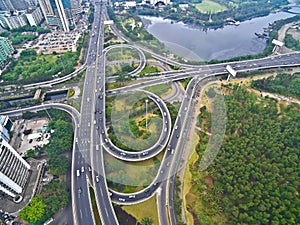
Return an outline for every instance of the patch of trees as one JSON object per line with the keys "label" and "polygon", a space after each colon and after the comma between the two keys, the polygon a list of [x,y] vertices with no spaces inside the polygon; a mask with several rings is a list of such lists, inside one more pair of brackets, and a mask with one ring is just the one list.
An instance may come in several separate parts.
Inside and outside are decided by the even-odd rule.
{"label": "patch of trees", "polygon": [[152,225],[154,223],[152,218],[150,217],[144,217],[143,219],[142,217],[141,225]]}
{"label": "patch of trees", "polygon": [[67,158],[63,155],[58,156],[60,157],[56,156],[51,157],[49,161],[48,162],[51,173],[51,174],[56,175],[62,175],[66,174],[67,170],[69,166],[69,162]]}
{"label": "patch of trees", "polygon": [[68,193],[66,187],[66,182],[57,180],[53,180],[47,184],[43,187],[43,191],[41,195],[37,195],[31,200],[29,205],[24,207],[20,213],[19,217],[27,221],[36,225],[41,225],[55,214],[58,210],[63,208],[67,206],[68,200]]}
{"label": "patch of trees", "polygon": [[71,150],[72,145],[73,133],[73,129],[72,125],[68,122],[63,120],[58,120],[54,121],[50,121],[49,125],[55,132],[51,134],[51,138],[49,144],[47,144],[44,148],[44,149],[50,156],[54,156],[68,150]]}
{"label": "patch of trees", "polygon": [[169,108],[170,117],[171,115],[172,126],[173,126],[177,117],[178,111],[176,107],[172,104],[170,103],[166,103],[168,110]]}
{"label": "patch of trees", "polygon": [[[18,45],[35,39],[41,34],[50,32],[50,29],[46,28],[39,27],[26,25],[26,26],[21,27],[10,30],[10,32],[2,32],[0,35],[0,36],[4,37],[8,37],[11,41],[13,46],[14,45]],[[31,32],[29,33],[24,33],[26,32]]]}
{"label": "patch of trees", "polygon": [[252,87],[257,89],[262,90],[269,92],[276,93],[286,96],[293,96],[299,98],[300,98],[300,73],[296,73],[292,75],[281,73],[283,74],[279,74],[275,77],[270,77],[259,80],[252,81],[251,85]]}
{"label": "patch of trees", "polygon": [[[44,111],[39,111],[36,113],[29,112],[22,115],[22,119],[29,119],[45,117],[50,115],[52,120],[49,124],[50,127],[56,131],[51,134],[50,140],[47,146],[30,151],[28,156],[34,157],[37,149],[38,153],[47,152],[50,157],[48,164],[50,169],[50,173],[54,175],[65,175],[69,166],[69,161],[65,156],[60,153],[71,148],[72,144],[73,127],[70,123],[70,119],[67,113],[56,109],[49,109],[48,112]],[[54,179],[44,186],[41,195],[37,195],[31,200],[30,204],[23,209],[20,213],[20,217],[29,222],[37,225],[41,225],[55,214],[60,209],[65,208],[68,203],[69,194],[68,193],[65,182],[58,179]]]}
{"label": "patch of trees", "polygon": [[294,37],[290,34],[286,34],[284,42],[285,42],[286,47],[287,47],[293,50],[298,51],[300,50],[300,41],[293,38]]}
{"label": "patch of trees", "polygon": [[53,75],[57,75],[61,77],[70,73],[74,71],[74,65],[76,67],[80,52],[67,52],[59,55],[55,54],[49,55],[37,55],[36,50],[23,50],[20,55],[19,59],[9,65],[2,75],[2,79],[4,80],[4,84],[14,84],[18,80],[19,84],[24,84],[35,83],[53,79]]}
{"label": "patch of trees", "polygon": [[29,223],[33,223],[41,219],[42,218],[45,211],[46,204],[42,201],[42,196],[40,195],[36,195],[30,202],[30,204],[24,207],[21,212],[20,211],[19,217],[29,222]]}
{"label": "patch of trees", "polygon": [[42,198],[42,200],[45,205],[45,207],[43,215],[40,219],[40,220],[35,223],[37,225],[41,225],[55,214],[57,211],[66,207],[68,203],[68,196],[69,194],[67,190],[65,181],[56,180],[52,180],[47,184],[43,187]]}
{"label": "patch of trees", "polygon": [[91,4],[89,13],[88,20],[89,24],[92,24],[94,20],[94,11],[95,13],[94,5]]}
{"label": "patch of trees", "polygon": [[[206,171],[199,172],[199,165],[209,138],[204,133],[200,134],[201,141],[195,149],[200,158],[190,167],[193,175],[192,184],[192,193],[200,197],[205,207],[199,212],[194,212],[201,224],[210,224],[212,219],[225,214],[229,224],[299,224],[299,210],[300,205],[299,192],[300,183],[299,174],[300,170],[299,157],[299,142],[300,133],[299,115],[300,105],[293,104],[287,107],[279,114],[276,100],[258,99],[257,95],[248,92],[240,87],[237,91],[237,86],[234,86],[230,94],[226,96],[227,118],[226,134],[221,148],[216,158]],[[193,204],[188,207],[193,211]],[[207,179],[213,181],[208,184]]]}
{"label": "patch of trees", "polygon": [[18,33],[25,32],[36,32],[40,34],[46,33],[50,33],[51,31],[50,29],[41,27],[33,26],[25,25],[27,26],[25,26],[18,28],[12,29],[11,32],[20,32]]}

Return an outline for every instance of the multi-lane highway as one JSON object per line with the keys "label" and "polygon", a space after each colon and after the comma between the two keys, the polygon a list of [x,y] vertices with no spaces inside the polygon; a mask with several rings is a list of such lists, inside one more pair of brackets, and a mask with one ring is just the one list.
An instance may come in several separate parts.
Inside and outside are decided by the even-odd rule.
{"label": "multi-lane highway", "polygon": [[[79,71],[86,70],[80,115],[76,110],[60,105],[54,105],[64,110],[69,110],[74,116],[75,126],[72,171],[72,196],[73,218],[75,225],[90,224],[95,224],[94,218],[89,195],[89,186],[94,189],[98,208],[102,223],[106,225],[114,225],[119,224],[112,206],[112,201],[119,204],[133,204],[146,200],[158,192],[158,207],[160,224],[164,225],[169,224],[167,215],[170,211],[171,224],[176,224],[173,202],[174,181],[182,152],[178,146],[184,140],[180,139],[186,134],[192,109],[194,105],[194,96],[199,82],[211,77],[227,74],[226,65],[230,65],[238,72],[253,71],[265,69],[300,66],[300,52],[272,56],[259,59],[217,64],[195,66],[180,64],[151,52],[153,57],[165,63],[169,63],[173,65],[180,65],[183,69],[179,71],[162,72],[151,80],[128,86],[107,91],[105,89],[105,54],[111,47],[103,50],[104,28],[104,21],[106,14],[106,5],[100,1],[95,1],[95,15],[90,36],[90,42],[86,62]],[[157,96],[151,93],[143,91],[160,109],[163,120],[163,127],[160,137],[155,145],[141,152],[129,152],[116,147],[109,139],[106,131],[105,110],[105,97],[131,91],[141,90],[147,86],[189,78],[194,77],[188,85],[175,122],[172,131],[170,114],[164,102]],[[106,181],[103,159],[103,150],[121,160],[132,161],[141,161],[153,157],[165,148],[166,151],[156,177],[148,187],[138,192],[129,194],[119,193],[108,189]],[[149,51],[141,46],[119,45],[123,47],[138,49],[141,62],[133,75],[141,71],[146,63],[146,59],[142,51]],[[77,71],[59,80],[24,86],[28,89],[39,86],[49,86],[66,80],[76,75]],[[34,111],[49,105],[37,106]],[[10,113],[21,113],[21,109]]]}
{"label": "multi-lane highway", "polygon": [[[77,144],[79,150],[74,159],[76,161],[73,168],[74,186],[73,195],[72,195],[75,206],[75,211],[73,212],[74,222],[75,225],[90,224],[95,224],[93,212],[91,208],[89,193],[89,187],[94,187],[98,209],[103,224],[118,224],[107,190],[105,175],[104,171],[102,151],[98,151],[101,146],[101,140],[99,134],[97,133],[95,121],[97,115],[94,114],[98,100],[97,96],[103,95],[105,86],[104,84],[105,80],[103,71],[103,58],[102,54],[103,48],[104,19],[103,16],[106,9],[106,5],[100,1],[95,1],[94,22],[92,26],[91,35],[87,59],[87,70],[84,85],[81,108],[80,115],[81,113],[78,135],[76,138]],[[104,129],[105,123],[100,123],[101,129]]]}

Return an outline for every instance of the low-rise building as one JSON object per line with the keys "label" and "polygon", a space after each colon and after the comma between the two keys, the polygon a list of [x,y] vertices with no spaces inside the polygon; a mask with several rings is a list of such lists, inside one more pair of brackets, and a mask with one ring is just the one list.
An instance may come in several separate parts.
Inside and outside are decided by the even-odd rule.
{"label": "low-rise building", "polygon": [[28,24],[28,21],[25,15],[25,13],[15,13],[18,15],[13,15],[9,14],[5,13],[7,14],[0,14],[0,23],[2,27],[9,29],[13,29],[18,28],[24,26]]}

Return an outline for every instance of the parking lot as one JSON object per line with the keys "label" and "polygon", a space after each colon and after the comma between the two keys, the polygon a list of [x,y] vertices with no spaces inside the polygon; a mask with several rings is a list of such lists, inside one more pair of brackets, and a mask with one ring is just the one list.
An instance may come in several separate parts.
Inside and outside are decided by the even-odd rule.
{"label": "parking lot", "polygon": [[77,46],[77,42],[82,33],[77,30],[72,31],[67,33],[65,32],[54,31],[50,33],[44,34],[39,37],[37,42],[30,42],[26,44],[22,45],[24,49],[35,49],[39,55],[40,53],[47,54],[51,54],[55,52],[59,53],[69,51],[76,52]]}

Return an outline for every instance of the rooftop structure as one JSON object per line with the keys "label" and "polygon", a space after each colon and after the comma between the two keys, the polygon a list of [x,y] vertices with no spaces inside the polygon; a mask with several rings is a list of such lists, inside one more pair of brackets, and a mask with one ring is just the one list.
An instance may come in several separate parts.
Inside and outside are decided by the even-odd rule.
{"label": "rooftop structure", "polygon": [[273,44],[277,46],[281,47],[285,44],[284,43],[275,39],[272,40],[272,44]]}

